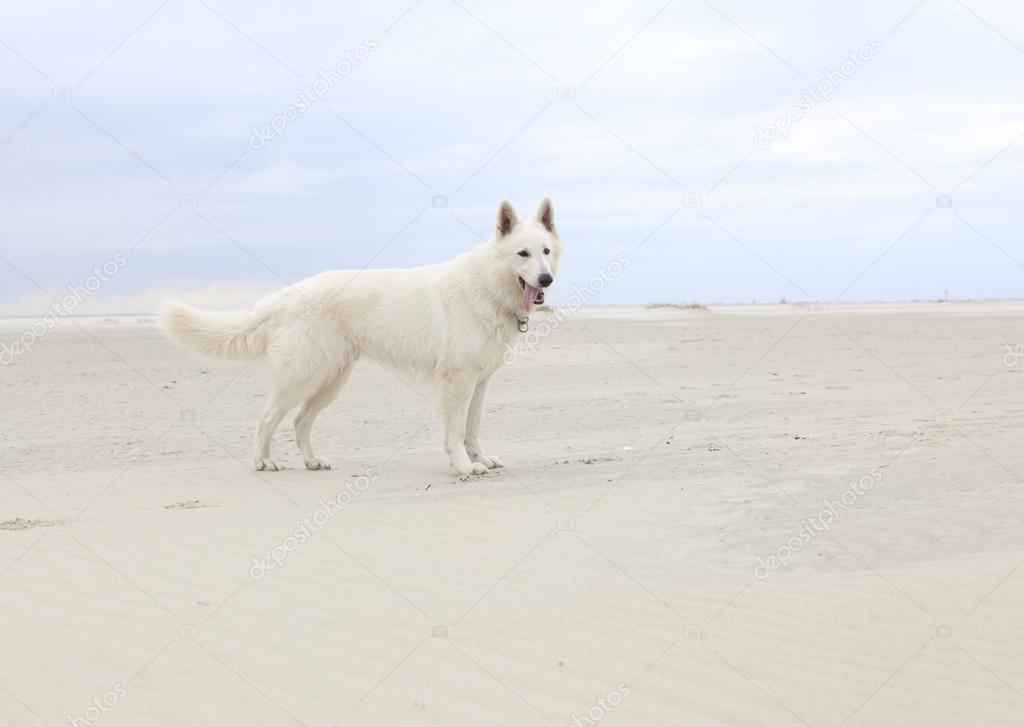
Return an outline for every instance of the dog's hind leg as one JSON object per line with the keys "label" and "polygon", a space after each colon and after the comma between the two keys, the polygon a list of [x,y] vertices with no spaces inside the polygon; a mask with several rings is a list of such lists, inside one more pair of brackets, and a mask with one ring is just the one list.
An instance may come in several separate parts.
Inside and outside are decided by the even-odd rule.
{"label": "dog's hind leg", "polygon": [[[320,391],[337,376],[337,364],[332,365],[326,354],[320,351],[307,351],[304,356],[295,355],[291,352],[296,347],[294,342],[285,341],[276,352],[272,347],[269,357],[272,389],[270,399],[257,431],[254,466],[257,471],[265,470],[276,471],[280,467],[269,457],[272,438],[281,421],[288,412]],[[295,336],[308,335],[300,331]]]}
{"label": "dog's hind leg", "polygon": [[354,360],[344,363],[333,379],[328,380],[323,387],[307,400],[297,414],[295,421],[296,438],[307,468],[312,470],[325,469],[331,469],[331,464],[328,460],[316,457],[313,451],[311,443],[311,431],[315,420],[321,411],[334,401],[348,378],[354,365]]}
{"label": "dog's hind leg", "polygon": [[257,471],[267,470],[276,471],[280,468],[270,457],[270,446],[273,435],[281,421],[290,409],[294,407],[294,403],[280,398],[275,395],[268,404],[259,425],[256,440],[256,450],[254,466]]}
{"label": "dog's hind leg", "polygon": [[451,467],[458,475],[483,474],[488,471],[488,467],[480,462],[472,462],[467,452],[465,441],[466,437],[465,426],[474,389],[475,378],[461,372],[444,372],[438,383],[440,403],[445,430],[444,437],[445,448],[448,453]]}
{"label": "dog's hind leg", "polygon": [[498,458],[484,454],[479,437],[479,433],[482,417],[483,401],[486,394],[490,379],[490,374],[477,381],[474,390],[469,406],[465,434],[465,445],[470,460],[484,464],[487,468],[499,468],[504,466]]}

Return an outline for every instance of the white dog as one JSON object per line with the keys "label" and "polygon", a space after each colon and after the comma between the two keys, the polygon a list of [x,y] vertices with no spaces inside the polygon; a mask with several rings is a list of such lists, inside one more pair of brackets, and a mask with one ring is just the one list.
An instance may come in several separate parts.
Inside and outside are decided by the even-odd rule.
{"label": "white dog", "polygon": [[309,436],[316,416],[337,397],[358,358],[364,354],[399,372],[430,376],[435,382],[444,423],[444,444],[453,470],[460,475],[481,474],[501,465],[499,458],[485,454],[479,436],[483,400],[492,374],[502,365],[504,351],[525,328],[532,305],[544,302],[544,289],[554,282],[562,252],[551,202],[545,198],[533,219],[520,221],[510,203],[502,201],[492,239],[447,263],[415,268],[324,272],[263,299],[250,311],[208,312],[170,301],[162,312],[162,325],[171,336],[200,351],[223,358],[268,358],[273,390],[256,435],[255,470],[278,470],[270,455],[271,438],[285,414],[301,404],[295,420],[296,436],[307,469],[329,469],[331,463],[314,455]]}

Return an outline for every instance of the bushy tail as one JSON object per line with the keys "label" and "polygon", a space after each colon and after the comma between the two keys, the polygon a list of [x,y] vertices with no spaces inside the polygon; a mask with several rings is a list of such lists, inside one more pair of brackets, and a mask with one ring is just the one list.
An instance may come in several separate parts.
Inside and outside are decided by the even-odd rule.
{"label": "bushy tail", "polygon": [[163,329],[173,338],[201,352],[220,358],[254,358],[264,353],[268,345],[269,316],[251,311],[203,311],[176,301],[170,301],[162,309],[160,319]]}

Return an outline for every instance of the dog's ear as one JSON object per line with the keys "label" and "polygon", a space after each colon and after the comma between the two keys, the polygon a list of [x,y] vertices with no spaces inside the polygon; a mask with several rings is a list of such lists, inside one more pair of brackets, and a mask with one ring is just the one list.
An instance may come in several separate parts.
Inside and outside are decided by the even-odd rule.
{"label": "dog's ear", "polygon": [[511,203],[506,200],[500,204],[497,216],[497,234],[499,238],[509,234],[518,223],[518,217]]}
{"label": "dog's ear", "polygon": [[554,215],[552,202],[549,198],[545,198],[541,202],[536,215],[536,219],[551,233],[557,235],[557,231],[554,222]]}

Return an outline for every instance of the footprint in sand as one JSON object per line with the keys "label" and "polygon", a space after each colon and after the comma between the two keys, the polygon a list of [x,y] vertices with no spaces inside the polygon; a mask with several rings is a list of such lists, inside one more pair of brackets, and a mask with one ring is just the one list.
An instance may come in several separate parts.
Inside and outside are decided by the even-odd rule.
{"label": "footprint in sand", "polygon": [[59,527],[65,524],[67,520],[38,520],[22,518],[13,518],[15,519],[0,522],[0,530],[22,530],[40,527]]}
{"label": "footprint in sand", "polygon": [[164,506],[165,509],[190,509],[212,507],[212,505],[199,500],[191,500],[174,503]]}

